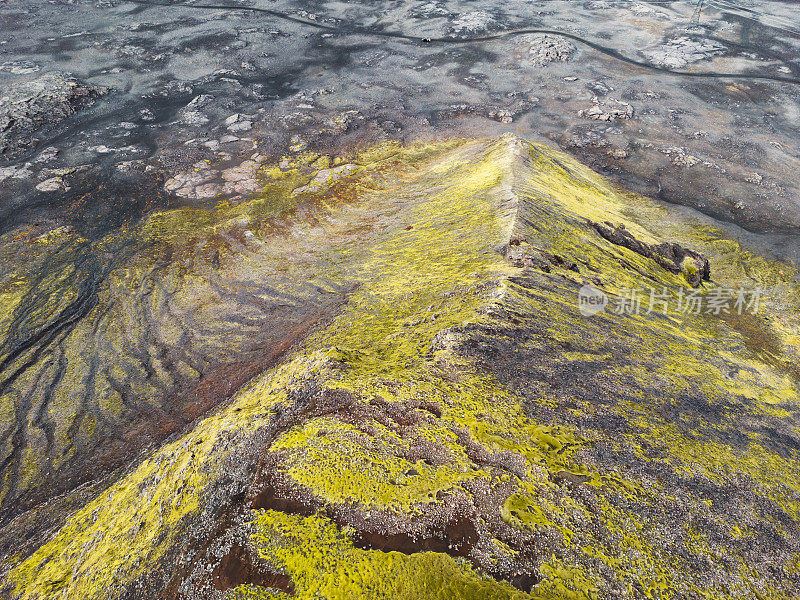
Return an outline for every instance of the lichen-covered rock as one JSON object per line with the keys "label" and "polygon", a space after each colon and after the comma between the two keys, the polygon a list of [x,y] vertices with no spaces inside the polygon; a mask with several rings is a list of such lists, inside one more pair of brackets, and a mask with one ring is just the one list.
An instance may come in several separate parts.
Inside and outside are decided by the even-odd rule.
{"label": "lichen-covered rock", "polygon": [[[800,593],[800,453],[798,441],[798,291],[792,268],[751,254],[717,231],[608,184],[601,177],[561,153],[513,138],[401,148],[389,145],[358,156],[363,172],[319,193],[319,212],[284,229],[246,226],[225,213],[203,212],[205,221],[151,231],[150,241],[207,229],[240,242],[215,268],[232,283],[240,261],[252,270],[268,249],[294,244],[282,258],[293,280],[348,289],[343,307],[275,367],[263,371],[222,408],[138,463],[77,510],[36,549],[7,559],[7,593],[24,599],[63,598],[625,598],[791,598]],[[587,318],[579,311],[578,290],[590,283],[617,305],[631,290],[652,286],[713,298],[716,289],[770,288],[759,313],[606,310]],[[261,173],[282,178],[286,196],[314,174],[275,168]],[[708,277],[693,288],[686,281],[685,260],[710,262]],[[236,333],[238,324],[209,310],[202,326]],[[166,265],[186,261],[186,250],[161,257]],[[42,315],[72,301],[54,295]],[[9,299],[25,296],[23,277],[17,288],[5,287]],[[203,307],[217,302],[202,294]]]}

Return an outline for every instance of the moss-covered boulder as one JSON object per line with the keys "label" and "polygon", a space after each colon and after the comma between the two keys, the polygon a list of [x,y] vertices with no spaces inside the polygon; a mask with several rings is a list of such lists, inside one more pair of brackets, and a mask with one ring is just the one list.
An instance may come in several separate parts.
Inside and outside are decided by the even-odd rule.
{"label": "moss-covered boulder", "polygon": [[[86,316],[56,346],[86,356],[84,339],[111,346],[128,335],[121,323],[146,324],[154,347],[207,356],[221,382],[238,380],[223,349],[266,350],[275,365],[252,361],[260,372],[228,402],[97,490],[35,548],[6,559],[7,596],[23,598],[681,598],[791,598],[800,595],[800,434],[798,427],[798,289],[793,268],[752,254],[714,228],[617,189],[564,154],[509,136],[496,141],[461,141],[405,148],[385,146],[347,160],[359,166],[330,186],[314,187],[315,171],[338,166],[318,157],[312,168],[264,169],[265,196],[247,204],[204,212],[156,214],[128,237],[136,249],[98,283],[93,311],[153,310],[143,318]],[[161,406],[175,401],[170,390],[153,395],[139,365],[124,356],[150,357],[145,344],[139,354],[116,351],[132,381],[143,380],[127,397]],[[730,291],[728,310],[674,310],[650,303],[649,289],[720,306],[720,289]],[[259,347],[247,345],[266,325],[250,313],[267,286],[273,298],[289,298]],[[26,311],[45,322],[77,301],[62,293],[37,294],[41,309]],[[610,300],[606,309],[585,317],[577,301],[583,287]],[[33,285],[27,271],[5,281],[8,298],[29,298]],[[46,284],[53,289],[81,289],[81,271],[64,269]],[[93,252],[105,246],[67,237],[50,251]],[[3,529],[6,542],[25,530],[23,513]],[[768,289],[759,302],[734,308],[738,295]],[[123,288],[136,299],[116,305],[107,299]],[[64,439],[85,435],[88,457],[93,439],[74,426]],[[68,377],[86,388],[86,365]],[[136,436],[129,419],[112,426]],[[275,219],[287,207],[295,212],[285,224]],[[0,315],[3,323],[16,322],[13,308]],[[19,419],[13,395],[7,414]],[[295,323],[304,336],[286,335]]]}

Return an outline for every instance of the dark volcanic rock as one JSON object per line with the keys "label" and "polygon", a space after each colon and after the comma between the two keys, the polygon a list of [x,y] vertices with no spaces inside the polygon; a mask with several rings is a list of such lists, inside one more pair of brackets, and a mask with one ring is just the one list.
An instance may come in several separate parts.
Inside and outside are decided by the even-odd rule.
{"label": "dark volcanic rock", "polygon": [[59,73],[48,73],[36,79],[14,86],[0,98],[0,155],[4,160],[12,159],[34,148],[41,140],[35,136],[46,127],[56,125],[73,115],[88,104],[95,98],[105,93],[106,89],[101,87],[86,85],[65,74]]}

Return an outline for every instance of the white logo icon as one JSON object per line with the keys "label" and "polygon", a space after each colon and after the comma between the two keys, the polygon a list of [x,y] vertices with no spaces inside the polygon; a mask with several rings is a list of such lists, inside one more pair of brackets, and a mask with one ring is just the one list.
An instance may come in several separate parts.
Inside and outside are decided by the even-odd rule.
{"label": "white logo icon", "polygon": [[591,285],[587,284],[580,288],[578,295],[578,304],[580,313],[586,317],[592,316],[604,310],[608,304],[608,297],[603,291]]}

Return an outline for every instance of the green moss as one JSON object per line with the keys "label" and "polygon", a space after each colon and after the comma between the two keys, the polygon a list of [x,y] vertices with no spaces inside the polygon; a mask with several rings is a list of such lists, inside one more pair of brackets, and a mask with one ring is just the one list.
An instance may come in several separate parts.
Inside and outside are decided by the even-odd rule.
{"label": "green moss", "polygon": [[[394,600],[443,599],[486,600],[519,599],[531,597],[506,584],[481,576],[466,563],[443,554],[424,552],[407,555],[396,552],[369,551],[355,548],[347,535],[326,518],[320,516],[302,517],[267,510],[258,515],[254,521],[256,532],[253,537],[256,547],[263,558],[290,575],[295,587],[294,597],[300,599],[323,598],[338,599],[389,599]],[[266,591],[263,595],[253,594],[252,585],[248,596],[242,588],[230,597],[274,598],[274,592]]]}
{"label": "green moss", "polygon": [[547,517],[545,510],[546,502],[542,500],[527,496],[516,494],[507,498],[502,508],[501,514],[505,521],[514,524],[518,527],[527,529],[533,532],[540,528],[546,528],[555,526],[555,522]]}
{"label": "green moss", "polygon": [[273,451],[287,450],[290,454],[286,463],[288,475],[296,482],[312,489],[326,501],[334,503],[356,503],[363,507],[396,508],[409,513],[413,504],[436,502],[437,492],[449,490],[461,482],[481,476],[489,476],[486,472],[469,469],[469,463],[455,460],[440,467],[431,466],[421,461],[410,462],[401,456],[410,452],[409,442],[374,421],[361,424],[376,429],[375,435],[366,435],[353,426],[334,419],[315,419],[281,436],[272,446]]}
{"label": "green moss", "polygon": [[536,585],[532,593],[533,597],[556,598],[567,600],[595,600],[600,597],[598,591],[591,578],[581,569],[566,566],[561,560],[555,560],[542,565],[540,569],[545,581]]}
{"label": "green moss", "polygon": [[691,280],[697,273],[698,270],[695,261],[689,257],[685,257],[680,266],[682,272],[686,274],[687,280]]}
{"label": "green moss", "polygon": [[11,325],[12,318],[15,310],[23,299],[29,289],[20,282],[0,294],[0,337],[5,338],[8,334],[8,330]]}

